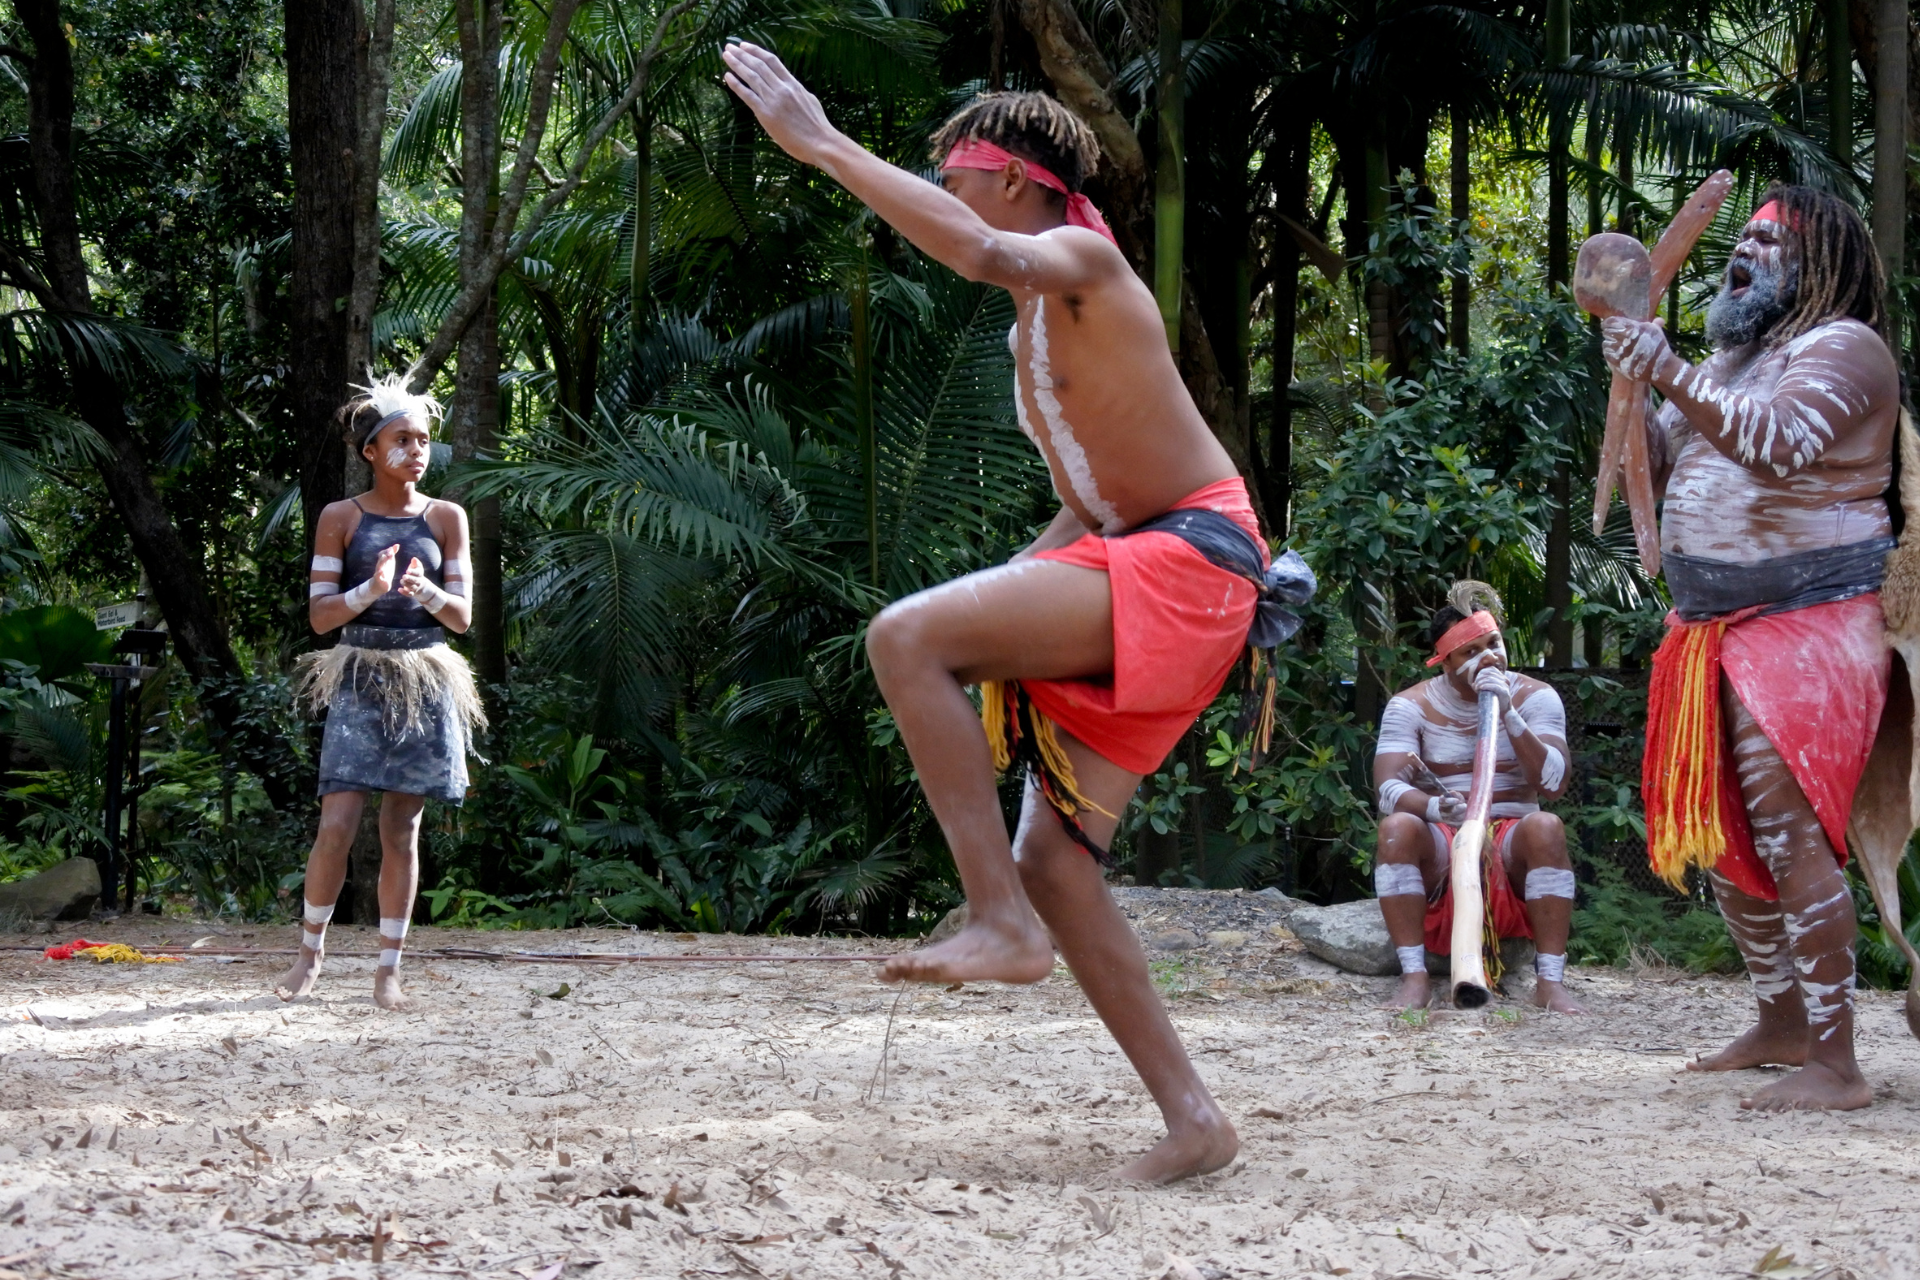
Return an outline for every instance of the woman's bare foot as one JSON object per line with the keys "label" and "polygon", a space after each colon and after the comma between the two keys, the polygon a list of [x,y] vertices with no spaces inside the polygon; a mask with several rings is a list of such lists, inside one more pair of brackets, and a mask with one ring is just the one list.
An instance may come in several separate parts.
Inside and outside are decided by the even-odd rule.
{"label": "woman's bare foot", "polygon": [[322,954],[302,945],[293,964],[275,983],[275,992],[284,1002],[302,999],[309,995],[319,976],[322,968]]}
{"label": "woman's bare foot", "polygon": [[945,984],[957,982],[997,981],[1015,984],[1032,984],[1050,975],[1054,965],[1054,950],[1050,939],[1035,917],[1023,909],[1024,921],[1017,916],[1005,922],[973,917],[959,933],[939,944],[893,956],[881,974],[885,981],[909,981]]}
{"label": "woman's bare foot", "polygon": [[1408,973],[1401,975],[1395,994],[1380,1006],[1384,1010],[1397,1013],[1413,1009],[1424,1009],[1428,1007],[1431,999],[1431,980],[1427,973]]}
{"label": "woman's bare foot", "polygon": [[1181,1131],[1171,1133],[1147,1153],[1121,1169],[1117,1175],[1123,1179],[1161,1184],[1214,1171],[1231,1163],[1238,1153],[1238,1135],[1228,1121],[1216,1112],[1213,1122],[1181,1127]]}
{"label": "woman's bare foot", "polygon": [[1851,1110],[1870,1106],[1872,1099],[1871,1090],[1856,1066],[1849,1073],[1824,1062],[1814,1062],[1782,1079],[1769,1084],[1741,1103],[1743,1109],[1763,1111],[1812,1110]]}
{"label": "woman's bare foot", "polygon": [[1588,1011],[1574,999],[1561,982],[1536,978],[1533,1001],[1537,1006],[1550,1012],[1574,1015],[1584,1015]]}
{"label": "woman's bare foot", "polygon": [[374,983],[374,1000],[377,1006],[385,1010],[394,1011],[406,1009],[412,1002],[402,989],[395,969],[381,967],[376,969]]}
{"label": "woman's bare foot", "polygon": [[1719,1053],[1687,1063],[1686,1069],[1692,1071],[1723,1071],[1747,1069],[1768,1065],[1800,1066],[1806,1062],[1808,1032],[1804,1026],[1784,1026],[1756,1023]]}

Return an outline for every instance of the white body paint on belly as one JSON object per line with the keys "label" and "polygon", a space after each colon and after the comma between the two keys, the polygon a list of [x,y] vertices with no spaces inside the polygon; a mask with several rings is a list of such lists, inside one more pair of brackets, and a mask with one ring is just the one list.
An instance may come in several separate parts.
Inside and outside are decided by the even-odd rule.
{"label": "white body paint on belly", "polygon": [[[1072,491],[1091,516],[1099,522],[1102,534],[1116,534],[1126,527],[1116,508],[1100,494],[1085,452],[1065,418],[1063,409],[1053,389],[1043,297],[1036,298],[1029,334],[1030,351],[1029,368],[1034,402],[1046,427],[1053,451]],[[1016,376],[1016,415],[1023,431],[1038,443],[1036,433],[1028,418],[1024,397],[1020,394]]]}

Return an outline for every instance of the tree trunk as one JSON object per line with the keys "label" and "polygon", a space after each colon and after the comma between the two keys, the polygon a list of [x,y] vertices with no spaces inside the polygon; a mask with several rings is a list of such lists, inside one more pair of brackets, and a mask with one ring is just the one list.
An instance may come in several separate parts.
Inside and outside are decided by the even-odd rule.
{"label": "tree trunk", "polygon": [[[1571,465],[1563,462],[1555,470],[1550,492],[1554,507],[1548,532],[1544,567],[1546,604],[1552,611],[1546,635],[1549,664],[1570,665],[1572,660],[1571,503]],[[1567,150],[1571,126],[1570,112],[1564,106],[1554,110],[1548,124],[1549,215],[1548,222],[1548,285],[1556,292],[1569,281],[1569,227]],[[1571,23],[1570,0],[1548,0],[1546,15],[1546,61],[1549,68],[1562,68],[1571,57]]]}
{"label": "tree trunk", "polygon": [[[1466,234],[1471,226],[1470,118],[1463,101],[1455,104],[1451,125],[1450,180],[1450,211],[1456,237]],[[1470,351],[1471,273],[1464,269],[1453,280],[1451,290],[1450,341],[1455,351],[1464,357]]]}
{"label": "tree trunk", "polygon": [[629,265],[629,338],[632,351],[637,353],[644,333],[650,308],[649,296],[652,170],[651,159],[651,118],[643,106],[635,110],[635,172],[633,202],[633,226]]}
{"label": "tree trunk", "polygon": [[[1907,147],[1909,58],[1900,55],[1909,49],[1909,9],[1906,0],[1875,0],[1876,45],[1887,56],[1879,57],[1874,89],[1875,123],[1872,223],[1875,242],[1888,277],[1904,275],[1908,172]],[[1899,361],[1903,320],[1897,288],[1888,288],[1885,338]]]}
{"label": "tree trunk", "polygon": [[[123,523],[170,631],[176,657],[196,683],[196,697],[213,721],[213,735],[226,753],[243,761],[259,777],[275,807],[290,808],[300,802],[286,745],[245,720],[232,683],[241,673],[205,584],[199,559],[172,522],[126,415],[122,389],[98,378],[78,378],[71,389],[77,410],[107,445],[105,455],[96,462],[109,498]],[[74,100],[72,55],[58,0],[19,0],[14,9],[36,51],[29,71],[28,140],[32,195],[51,307],[84,316],[93,310],[76,207],[71,142]]]}
{"label": "tree trunk", "polygon": [[[498,176],[499,55],[503,23],[503,0],[458,0],[457,17],[462,62],[461,137],[462,210],[459,237],[461,288],[466,291],[487,268],[488,240],[497,216]],[[499,424],[499,356],[496,288],[490,287],[459,341],[451,444],[456,464],[494,450]],[[503,683],[506,676],[500,507],[498,498],[483,498],[471,503],[473,619],[469,631],[475,670],[484,687]]]}
{"label": "tree trunk", "polygon": [[[1292,403],[1289,390],[1294,376],[1298,312],[1298,295],[1301,249],[1294,237],[1282,228],[1275,228],[1272,238],[1273,248],[1271,311],[1272,323],[1272,400],[1263,473],[1269,532],[1284,538],[1290,529],[1292,451],[1291,446]],[[1297,112],[1289,129],[1288,152],[1276,199],[1279,212],[1308,226],[1312,217],[1306,206],[1311,159],[1311,119]]]}
{"label": "tree trunk", "polygon": [[1158,0],[1157,146],[1154,221],[1154,290],[1171,349],[1177,360],[1181,349],[1181,304],[1184,281],[1185,157],[1185,96],[1182,57],[1183,0]]}
{"label": "tree trunk", "polygon": [[364,30],[358,71],[361,96],[353,158],[353,249],[347,318],[348,340],[347,363],[350,378],[364,377],[374,362],[372,322],[379,292],[382,225],[379,204],[380,169],[391,80],[391,58],[397,0],[375,0],[372,28]]}
{"label": "tree trunk", "polygon": [[363,117],[356,66],[362,30],[362,0],[284,0],[290,156],[294,187],[291,245],[287,395],[294,423],[305,530],[311,540],[322,508],[344,496],[343,450],[331,416],[345,397],[348,380],[348,300],[355,286],[356,154]]}
{"label": "tree trunk", "polygon": [[1825,0],[1826,35],[1826,72],[1828,100],[1829,153],[1846,169],[1852,169],[1854,139],[1851,118],[1852,63],[1853,59],[1849,25],[1849,0]]}

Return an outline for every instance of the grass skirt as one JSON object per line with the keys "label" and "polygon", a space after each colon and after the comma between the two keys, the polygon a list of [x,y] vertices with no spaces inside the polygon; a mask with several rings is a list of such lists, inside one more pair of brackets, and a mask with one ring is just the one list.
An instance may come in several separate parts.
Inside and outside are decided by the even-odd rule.
{"label": "grass skirt", "polygon": [[487,724],[476,684],[466,660],[446,646],[439,628],[410,629],[349,626],[338,646],[302,657],[297,694],[317,713],[325,711],[326,725],[321,752],[319,794],[363,790],[422,795],[453,804],[463,800],[469,784],[466,759],[475,732]]}

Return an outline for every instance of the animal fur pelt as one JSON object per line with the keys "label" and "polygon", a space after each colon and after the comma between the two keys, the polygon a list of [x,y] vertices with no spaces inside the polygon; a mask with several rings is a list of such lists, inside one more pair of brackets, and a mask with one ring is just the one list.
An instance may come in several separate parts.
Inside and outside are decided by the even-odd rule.
{"label": "animal fur pelt", "polygon": [[304,700],[316,715],[325,710],[349,678],[359,696],[382,703],[384,726],[391,739],[426,732],[426,716],[445,704],[470,744],[476,730],[486,728],[487,719],[472,671],[465,659],[443,643],[424,648],[391,650],[360,648],[343,643],[299,658],[296,697]]}
{"label": "animal fur pelt", "polygon": [[[1906,522],[1895,549],[1888,555],[1881,597],[1889,646],[1901,655],[1911,681],[1916,681],[1916,693],[1920,693],[1920,440],[1910,416],[1903,408],[1898,426],[1901,473],[1899,491]],[[1909,780],[1909,814],[1920,820],[1920,751],[1915,752]]]}

